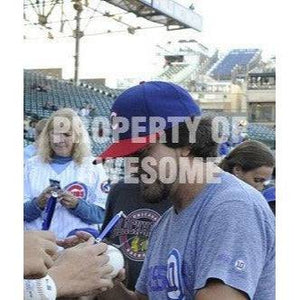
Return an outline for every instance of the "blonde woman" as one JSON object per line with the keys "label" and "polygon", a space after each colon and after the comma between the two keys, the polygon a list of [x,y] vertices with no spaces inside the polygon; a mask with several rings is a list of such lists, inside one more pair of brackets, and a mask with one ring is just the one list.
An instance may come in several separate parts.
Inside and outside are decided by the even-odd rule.
{"label": "blonde woman", "polygon": [[30,230],[39,230],[42,228],[43,214],[47,202],[55,188],[50,186],[50,180],[55,180],[60,182],[60,187],[58,200],[49,230],[53,231],[58,238],[65,238],[70,231],[80,228],[91,228],[98,229],[97,225],[102,223],[103,219],[108,187],[106,174],[102,166],[92,164],[94,158],[90,155],[89,138],[80,118],[72,109],[65,108],[54,112],[48,120],[39,138],[38,149],[38,155],[28,160],[25,166],[25,198],[24,209],[25,229]]}

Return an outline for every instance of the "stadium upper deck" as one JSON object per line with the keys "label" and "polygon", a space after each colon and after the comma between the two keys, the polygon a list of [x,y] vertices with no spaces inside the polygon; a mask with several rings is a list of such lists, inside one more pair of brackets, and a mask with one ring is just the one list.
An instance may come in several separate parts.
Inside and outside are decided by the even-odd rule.
{"label": "stadium upper deck", "polygon": [[48,117],[52,112],[44,108],[47,102],[52,104],[58,108],[67,107],[78,109],[82,108],[87,103],[94,106],[98,115],[109,116],[111,106],[115,98],[119,91],[115,93],[110,89],[109,91],[104,89],[95,88],[89,85],[85,84],[77,86],[68,81],[61,80],[48,76],[43,75],[43,74],[30,71],[24,71],[24,109],[25,113],[33,113],[41,117]]}
{"label": "stadium upper deck", "polygon": [[211,71],[210,75],[216,79],[223,80],[231,80],[232,72],[235,70],[239,72],[243,72],[245,73],[249,70],[254,67],[256,62],[260,59],[261,50],[257,49],[234,49],[229,52],[224,58],[219,61]]}

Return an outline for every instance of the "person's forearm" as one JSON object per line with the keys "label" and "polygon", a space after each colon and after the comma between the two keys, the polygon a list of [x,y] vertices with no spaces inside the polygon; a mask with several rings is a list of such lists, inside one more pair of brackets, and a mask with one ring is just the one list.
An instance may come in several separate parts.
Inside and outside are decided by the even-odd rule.
{"label": "person's forearm", "polygon": [[129,290],[121,283],[117,283],[113,288],[105,292],[103,292],[97,296],[98,298],[96,299],[101,300],[117,300],[115,299],[122,300],[141,300],[135,292]]}
{"label": "person's forearm", "polygon": [[79,218],[84,222],[88,224],[99,224],[103,222],[104,216],[104,209],[94,204],[87,202],[83,200],[79,200],[77,207],[73,209],[69,209],[70,212],[74,215]]}
{"label": "person's forearm", "polygon": [[24,205],[24,221],[29,222],[33,221],[39,217],[41,216],[42,211],[38,206],[36,200],[36,198],[35,198],[30,201],[25,202]]}

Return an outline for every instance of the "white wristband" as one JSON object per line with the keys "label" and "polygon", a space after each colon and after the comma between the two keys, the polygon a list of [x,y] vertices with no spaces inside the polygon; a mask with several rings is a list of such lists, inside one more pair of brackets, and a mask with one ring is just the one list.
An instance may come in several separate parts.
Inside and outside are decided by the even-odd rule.
{"label": "white wristband", "polygon": [[56,286],[52,278],[48,275],[45,277],[40,279],[24,280],[24,299],[27,300],[55,300],[57,295]]}

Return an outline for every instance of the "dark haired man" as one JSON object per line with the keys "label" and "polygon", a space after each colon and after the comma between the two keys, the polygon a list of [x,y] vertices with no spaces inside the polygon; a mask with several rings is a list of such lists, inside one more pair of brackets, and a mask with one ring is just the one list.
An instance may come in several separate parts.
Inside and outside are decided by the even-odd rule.
{"label": "dark haired man", "polygon": [[138,151],[138,172],[144,200],[154,203],[169,198],[173,205],[162,217],[154,227],[150,235],[148,251],[136,287],[136,292],[127,291],[121,283],[116,285],[107,296],[102,295],[100,299],[162,299],[229,300],[273,300],[275,296],[275,251],[274,216],[260,193],[232,175],[219,169],[210,159],[216,155],[217,146],[211,137],[212,131],[210,125],[202,126],[199,122],[200,110],[186,90],[174,84],[165,82],[145,82],[123,92],[116,100],[112,108],[112,127],[118,138],[98,159],[129,156]]}

